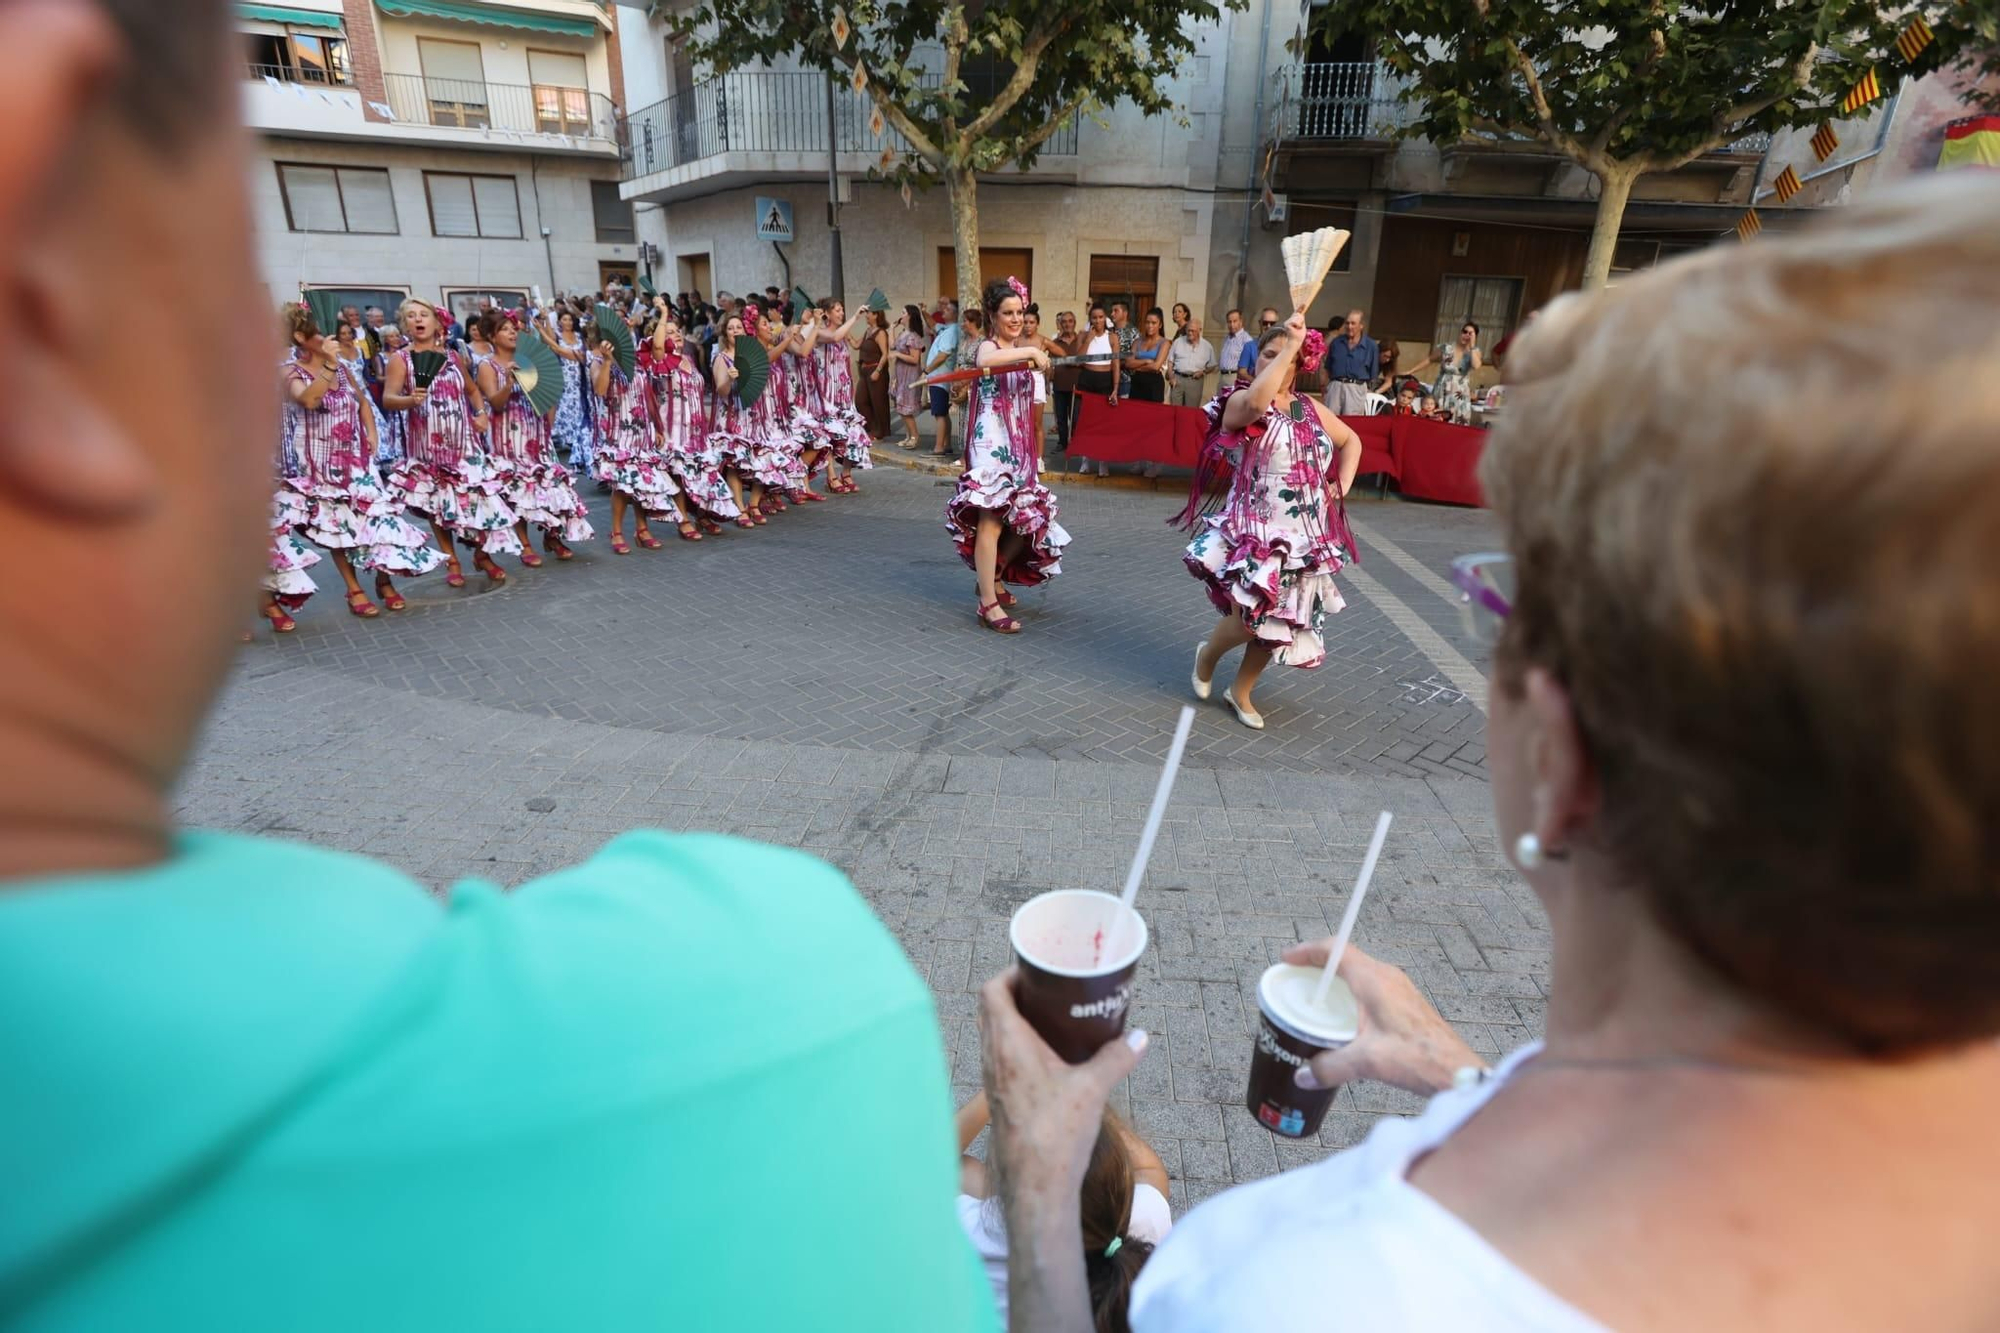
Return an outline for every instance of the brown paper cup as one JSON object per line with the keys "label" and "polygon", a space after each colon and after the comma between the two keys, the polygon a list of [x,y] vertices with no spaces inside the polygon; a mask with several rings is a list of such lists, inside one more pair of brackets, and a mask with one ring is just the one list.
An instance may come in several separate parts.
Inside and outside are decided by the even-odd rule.
{"label": "brown paper cup", "polygon": [[1016,910],[1009,932],[1021,971],[1016,1000],[1022,1013],[1053,1050],[1069,1063],[1082,1063],[1124,1030],[1136,963],[1146,947],[1148,932],[1142,917],[1110,895],[1085,890],[1060,890],[1040,895]]}
{"label": "brown paper cup", "polygon": [[1297,1087],[1294,1075],[1316,1055],[1347,1044],[1357,1033],[1358,1009],[1344,980],[1335,976],[1328,998],[1328,1013],[1313,1013],[1300,1001],[1317,985],[1320,969],[1280,963],[1266,970],[1258,985],[1260,1021],[1250,1072],[1246,1106],[1260,1122],[1275,1133],[1296,1139],[1316,1136],[1337,1088],[1312,1091]]}

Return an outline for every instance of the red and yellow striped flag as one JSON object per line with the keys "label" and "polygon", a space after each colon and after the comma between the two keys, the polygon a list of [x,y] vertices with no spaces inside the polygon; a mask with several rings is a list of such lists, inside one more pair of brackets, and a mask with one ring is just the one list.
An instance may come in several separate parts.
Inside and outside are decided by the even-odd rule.
{"label": "red and yellow striped flag", "polygon": [[1916,16],[1903,30],[1896,40],[1897,49],[1906,63],[1913,63],[1917,58],[1934,40],[1933,30],[1921,16]]}
{"label": "red and yellow striped flag", "polygon": [[1811,146],[1818,160],[1824,162],[1831,156],[1841,142],[1831,123],[1821,125],[1811,139]]}
{"label": "red and yellow striped flag", "polygon": [[1746,241],[1757,234],[1762,230],[1762,225],[1756,211],[1753,209],[1746,212],[1739,221],[1735,230],[1739,240]]}
{"label": "red and yellow striped flag", "polygon": [[1780,202],[1787,202],[1802,189],[1802,183],[1794,168],[1788,165],[1784,170],[1773,182],[1774,193]]}
{"label": "red and yellow striped flag", "polygon": [[1853,87],[1840,104],[1840,110],[1843,115],[1850,115],[1881,97],[1882,91],[1877,71],[1871,68],[1867,74]]}

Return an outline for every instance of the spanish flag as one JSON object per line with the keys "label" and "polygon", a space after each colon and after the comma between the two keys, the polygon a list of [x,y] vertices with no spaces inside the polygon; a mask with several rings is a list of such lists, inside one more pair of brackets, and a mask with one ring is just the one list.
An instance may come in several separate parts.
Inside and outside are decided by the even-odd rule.
{"label": "spanish flag", "polygon": [[1867,74],[1853,87],[1840,104],[1840,111],[1843,116],[1850,115],[1881,97],[1882,93],[1877,71],[1871,68]]}
{"label": "spanish flag", "polygon": [[1811,139],[1811,146],[1818,160],[1824,162],[1831,156],[1840,143],[1837,133],[1830,122],[1821,125]]}
{"label": "spanish flag", "polygon": [[1788,165],[1780,175],[1773,181],[1773,189],[1780,203],[1788,201],[1802,189],[1802,183],[1794,168]]}
{"label": "spanish flag", "polygon": [[1939,170],[1981,167],[2000,168],[2000,115],[1984,115],[1966,118],[1947,125],[1938,165]]}
{"label": "spanish flag", "polygon": [[1896,42],[1897,50],[1906,63],[1914,63],[1917,58],[1934,40],[1933,31],[1921,16],[1915,16],[1899,35]]}
{"label": "spanish flag", "polygon": [[1747,241],[1761,231],[1762,225],[1756,211],[1753,209],[1746,212],[1739,221],[1735,229],[1737,235],[1741,241]]}

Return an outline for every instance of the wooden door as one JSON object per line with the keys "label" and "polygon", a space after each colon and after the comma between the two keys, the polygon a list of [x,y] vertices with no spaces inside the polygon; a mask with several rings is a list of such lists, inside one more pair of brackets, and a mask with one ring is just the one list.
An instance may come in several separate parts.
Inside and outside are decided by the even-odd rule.
{"label": "wooden door", "polygon": [[[1033,291],[1033,254],[1032,249],[980,247],[980,286],[982,291],[986,283],[1013,275]],[[939,278],[941,294],[956,299],[958,288],[955,255],[952,246],[939,247]]]}

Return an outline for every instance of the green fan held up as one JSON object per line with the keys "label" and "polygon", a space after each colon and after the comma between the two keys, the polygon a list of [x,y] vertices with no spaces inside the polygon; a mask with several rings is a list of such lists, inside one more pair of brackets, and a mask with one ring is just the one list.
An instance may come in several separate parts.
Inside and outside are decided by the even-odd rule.
{"label": "green fan held up", "polygon": [[515,377],[536,413],[546,416],[559,405],[564,389],[563,361],[538,332],[524,331],[518,342],[515,354]]}
{"label": "green fan held up", "polygon": [[753,405],[761,395],[768,381],[770,368],[766,349],[753,335],[738,338],[736,346],[736,392],[740,402],[746,409]]}
{"label": "green fan held up", "polygon": [[323,289],[302,291],[302,298],[313,318],[315,324],[322,335],[329,338],[334,337],[340,316],[340,301],[333,291]]}
{"label": "green fan held up", "polygon": [[636,345],[629,325],[608,303],[598,303],[594,310],[596,336],[612,345],[614,357],[619,368],[629,379],[636,371]]}

